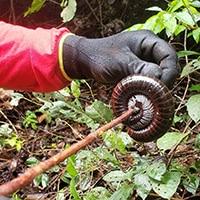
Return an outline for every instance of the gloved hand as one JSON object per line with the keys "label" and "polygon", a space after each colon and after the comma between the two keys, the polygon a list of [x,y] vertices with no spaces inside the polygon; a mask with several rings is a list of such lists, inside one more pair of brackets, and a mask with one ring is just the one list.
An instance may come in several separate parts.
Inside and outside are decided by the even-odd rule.
{"label": "gloved hand", "polygon": [[174,49],[164,41],[150,31],[146,30],[140,30],[142,31],[124,32],[109,37],[98,39],[89,39],[74,35],[67,36],[64,42],[63,59],[65,72],[67,73],[70,78],[74,79],[91,78],[104,83],[115,83],[119,81],[123,78],[131,74],[137,74],[144,75],[160,79],[169,87],[171,87],[175,80],[178,74],[177,59]]}

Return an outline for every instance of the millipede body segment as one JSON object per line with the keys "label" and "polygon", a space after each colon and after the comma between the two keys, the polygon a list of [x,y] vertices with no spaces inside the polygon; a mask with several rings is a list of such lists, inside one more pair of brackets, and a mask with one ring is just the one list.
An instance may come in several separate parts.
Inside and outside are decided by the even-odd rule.
{"label": "millipede body segment", "polygon": [[130,118],[123,123],[129,127],[129,133],[132,138],[138,141],[143,142],[147,142],[155,140],[162,136],[170,127],[172,123],[174,112],[174,105],[173,98],[169,89],[159,80],[144,76],[138,75],[131,75],[120,81],[114,89],[112,96],[111,102],[114,114],[117,116],[119,116],[130,108],[132,108],[134,111]]}

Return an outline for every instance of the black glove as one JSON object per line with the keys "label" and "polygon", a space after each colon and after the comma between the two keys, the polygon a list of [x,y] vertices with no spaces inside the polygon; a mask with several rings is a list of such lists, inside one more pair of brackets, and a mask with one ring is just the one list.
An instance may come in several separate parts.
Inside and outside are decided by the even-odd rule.
{"label": "black glove", "polygon": [[64,42],[63,58],[64,66],[66,73],[73,79],[91,78],[104,83],[115,83],[119,81],[123,78],[131,74],[139,74],[157,78],[162,80],[167,86],[171,87],[175,80],[178,74],[177,60],[176,53],[172,47],[168,43],[161,39],[150,31],[146,30],[140,30],[142,31],[124,32],[109,37],[98,39],[89,39],[75,35],[71,35],[66,38]]}

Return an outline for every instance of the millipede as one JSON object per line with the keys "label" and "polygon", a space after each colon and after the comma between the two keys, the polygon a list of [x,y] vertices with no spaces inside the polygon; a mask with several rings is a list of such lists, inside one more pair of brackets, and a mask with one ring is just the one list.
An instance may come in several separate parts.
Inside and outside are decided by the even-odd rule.
{"label": "millipede", "polygon": [[145,76],[137,75],[131,75],[121,80],[116,86],[113,91],[111,101],[112,108],[115,115],[119,116],[125,112],[129,109],[133,109],[133,113],[124,123],[128,128],[128,132],[131,137],[135,140],[141,142],[149,142],[157,139],[166,133],[170,127],[172,123],[175,108],[173,98],[171,92],[164,83],[159,80]]}

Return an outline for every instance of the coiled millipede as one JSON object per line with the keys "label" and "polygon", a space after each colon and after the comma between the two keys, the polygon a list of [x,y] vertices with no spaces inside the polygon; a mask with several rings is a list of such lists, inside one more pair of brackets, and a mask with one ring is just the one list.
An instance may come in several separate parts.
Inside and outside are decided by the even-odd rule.
{"label": "coiled millipede", "polygon": [[133,114],[123,123],[129,127],[129,135],[137,141],[143,142],[147,142],[152,141],[157,139],[167,132],[170,127],[172,123],[174,112],[174,105],[173,98],[169,89],[159,80],[144,76],[136,75],[131,75],[120,81],[114,89],[111,100],[111,104],[115,115],[119,116],[130,108],[134,109],[133,110]]}

